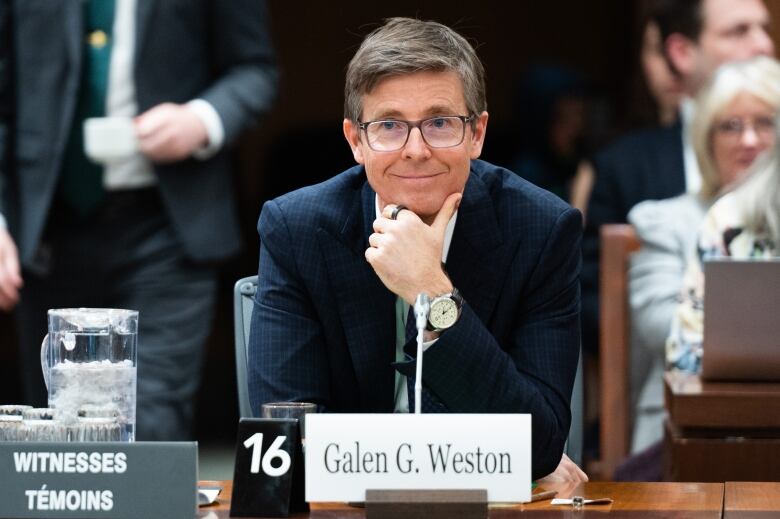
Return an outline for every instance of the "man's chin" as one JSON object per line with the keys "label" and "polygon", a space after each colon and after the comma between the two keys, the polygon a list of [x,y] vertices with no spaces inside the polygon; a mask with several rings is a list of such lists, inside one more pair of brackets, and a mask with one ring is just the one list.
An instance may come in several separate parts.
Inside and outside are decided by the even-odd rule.
{"label": "man's chin", "polygon": [[418,193],[408,192],[407,193],[399,192],[393,194],[387,198],[380,196],[380,203],[384,205],[391,204],[402,204],[409,210],[413,212],[424,221],[428,223],[432,222],[446,200],[446,196],[442,196],[434,195],[429,192],[422,192]]}
{"label": "man's chin", "polygon": [[424,221],[429,224],[434,220],[443,203],[443,201],[437,205],[428,201],[421,203],[416,203],[412,202],[403,204],[407,206],[407,208],[413,212]]}

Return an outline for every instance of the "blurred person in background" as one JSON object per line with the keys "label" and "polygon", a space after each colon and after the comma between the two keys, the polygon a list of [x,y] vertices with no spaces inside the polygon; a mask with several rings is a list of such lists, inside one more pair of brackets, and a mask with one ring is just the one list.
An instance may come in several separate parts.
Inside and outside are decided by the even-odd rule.
{"label": "blurred person in background", "polygon": [[634,421],[632,452],[638,452],[661,440],[663,433],[664,405],[663,396],[664,348],[678,302],[686,266],[696,256],[696,239],[706,212],[718,196],[735,185],[746,173],[757,157],[775,144],[775,118],[780,108],[780,64],[772,58],[759,57],[723,65],[696,98],[696,112],[689,128],[701,175],[701,188],[698,193],[687,193],[667,200],[642,202],[629,211],[628,220],[634,227],[643,246],[631,257],[629,298],[631,313],[631,380]]}
{"label": "blurred person in background", "polygon": [[553,65],[537,65],[528,69],[520,79],[516,95],[515,122],[518,128],[518,152],[513,161],[512,170],[538,186],[555,194],[564,200],[569,200],[571,193],[571,184],[578,164],[585,154],[585,136],[587,112],[587,88],[585,79],[569,68]]}
{"label": "blurred person in background", "polygon": [[671,126],[676,122],[680,102],[683,97],[683,89],[680,77],[674,74],[671,70],[664,54],[660,30],[657,23],[649,18],[644,27],[641,48],[640,60],[643,77],[650,97],[654,105],[657,123],[663,126]]}
{"label": "blurred person in background", "polygon": [[[724,257],[739,259],[776,259],[780,251],[780,151],[776,145],[768,155],[756,161],[749,177],[733,191],[724,195],[706,213],[699,234],[696,254],[688,264],[681,293],[681,300],[674,313],[669,337],[666,346],[666,359],[669,367],[691,372],[699,372],[701,365],[704,309],[704,279],[702,265],[705,260]],[[728,125],[723,125],[722,138],[736,140],[738,134],[749,132],[770,131],[770,121],[742,121],[734,120]],[[773,140],[777,140],[777,119],[773,119],[771,129],[774,133]]]}
{"label": "blurred person in background", "polygon": [[[595,181],[588,205],[583,247],[582,290],[582,311],[583,345],[587,352],[598,350],[599,305],[598,300],[599,258],[599,229],[604,224],[625,223],[630,209],[640,201],[670,198],[686,192],[698,193],[701,181],[692,145],[686,136],[693,113],[690,101],[675,125],[655,127],[634,132],[618,140],[594,156]],[[659,27],[665,56],[673,73],[680,79],[686,97],[692,100],[705,80],[723,63],[774,53],[774,45],[768,34],[769,13],[761,0],[657,0],[651,11],[650,19]]]}
{"label": "blurred person in background", "polygon": [[[642,93],[635,101],[637,111],[650,114],[645,116],[645,122],[650,121],[663,127],[675,125],[683,92],[680,78],[672,72],[664,55],[660,31],[657,24],[648,15],[643,26],[639,60],[640,64],[642,81],[641,89]],[[570,201],[571,205],[581,210],[583,217],[587,219],[587,207],[595,178],[595,173],[591,160],[584,160],[579,165],[571,185]]]}
{"label": "blurred person in background", "polygon": [[[139,310],[137,440],[191,440],[195,396],[201,376],[202,360],[214,307],[219,263],[239,253],[240,239],[227,147],[266,113],[274,96],[277,77],[264,2],[251,0],[190,0],[183,2],[132,0],[26,0],[9,3],[12,33],[0,50],[0,70],[7,71],[0,93],[0,156],[3,160],[0,235],[0,307],[7,312],[16,307],[25,404],[46,405],[39,351],[47,326],[47,309],[62,307],[118,307]],[[88,117],[120,117],[132,127],[138,150],[104,166],[88,160],[81,126]]]}

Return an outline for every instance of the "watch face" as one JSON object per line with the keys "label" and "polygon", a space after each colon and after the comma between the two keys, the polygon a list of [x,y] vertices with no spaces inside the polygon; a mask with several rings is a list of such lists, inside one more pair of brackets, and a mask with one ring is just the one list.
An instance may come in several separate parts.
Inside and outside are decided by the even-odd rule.
{"label": "watch face", "polygon": [[458,315],[458,308],[456,303],[452,299],[447,298],[436,301],[432,303],[429,315],[429,320],[435,329],[445,329],[450,327],[457,321]]}

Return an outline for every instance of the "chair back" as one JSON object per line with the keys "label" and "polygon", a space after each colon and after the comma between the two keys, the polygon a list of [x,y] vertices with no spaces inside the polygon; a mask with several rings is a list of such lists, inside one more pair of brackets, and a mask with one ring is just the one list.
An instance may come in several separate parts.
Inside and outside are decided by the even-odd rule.
{"label": "chair back", "polygon": [[240,417],[253,417],[249,399],[248,380],[248,351],[249,335],[254,297],[257,290],[258,278],[256,275],[243,278],[237,281],[234,287],[234,328],[235,350],[238,397]]}
{"label": "chair back", "polygon": [[599,440],[600,456],[596,471],[602,479],[612,479],[616,467],[630,453],[631,424],[630,401],[630,314],[628,306],[628,292],[629,288],[628,271],[630,254],[639,249],[640,242],[632,225],[626,224],[611,224],[600,227],[600,274],[599,287],[600,321],[599,366],[600,436]]}
{"label": "chair back", "polygon": [[580,349],[580,354],[572,393],[570,406],[571,414],[571,422],[570,429],[565,448],[565,452],[569,458],[582,468],[584,424],[584,392],[582,351]]}

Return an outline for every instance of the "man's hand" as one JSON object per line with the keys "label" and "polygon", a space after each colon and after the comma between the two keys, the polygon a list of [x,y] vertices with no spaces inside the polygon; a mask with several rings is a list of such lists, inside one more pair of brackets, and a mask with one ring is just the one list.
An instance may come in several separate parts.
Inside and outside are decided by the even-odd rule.
{"label": "man's hand", "polygon": [[0,227],[0,309],[4,311],[8,311],[12,310],[19,300],[19,291],[23,285],[20,268],[18,254],[15,243],[6,229]]}
{"label": "man's hand", "polygon": [[190,157],[194,151],[204,146],[208,143],[207,129],[201,119],[189,108],[185,105],[169,103],[163,103],[152,108],[135,118],[136,128],[140,151],[152,161],[160,163],[178,161]]}
{"label": "man's hand", "polygon": [[538,480],[537,483],[583,483],[588,481],[587,475],[564,453],[557,467],[554,472]]}
{"label": "man's hand", "polygon": [[456,192],[447,198],[430,226],[425,223],[415,214],[409,210],[403,210],[398,213],[396,221],[389,218],[395,205],[389,205],[384,208],[381,216],[374,221],[373,227],[375,232],[369,237],[369,247],[365,253],[365,257],[386,287],[412,305],[418,293],[425,292],[431,297],[450,292],[453,287],[443,270],[441,264],[443,243],[447,225],[458,206],[462,195]]}

